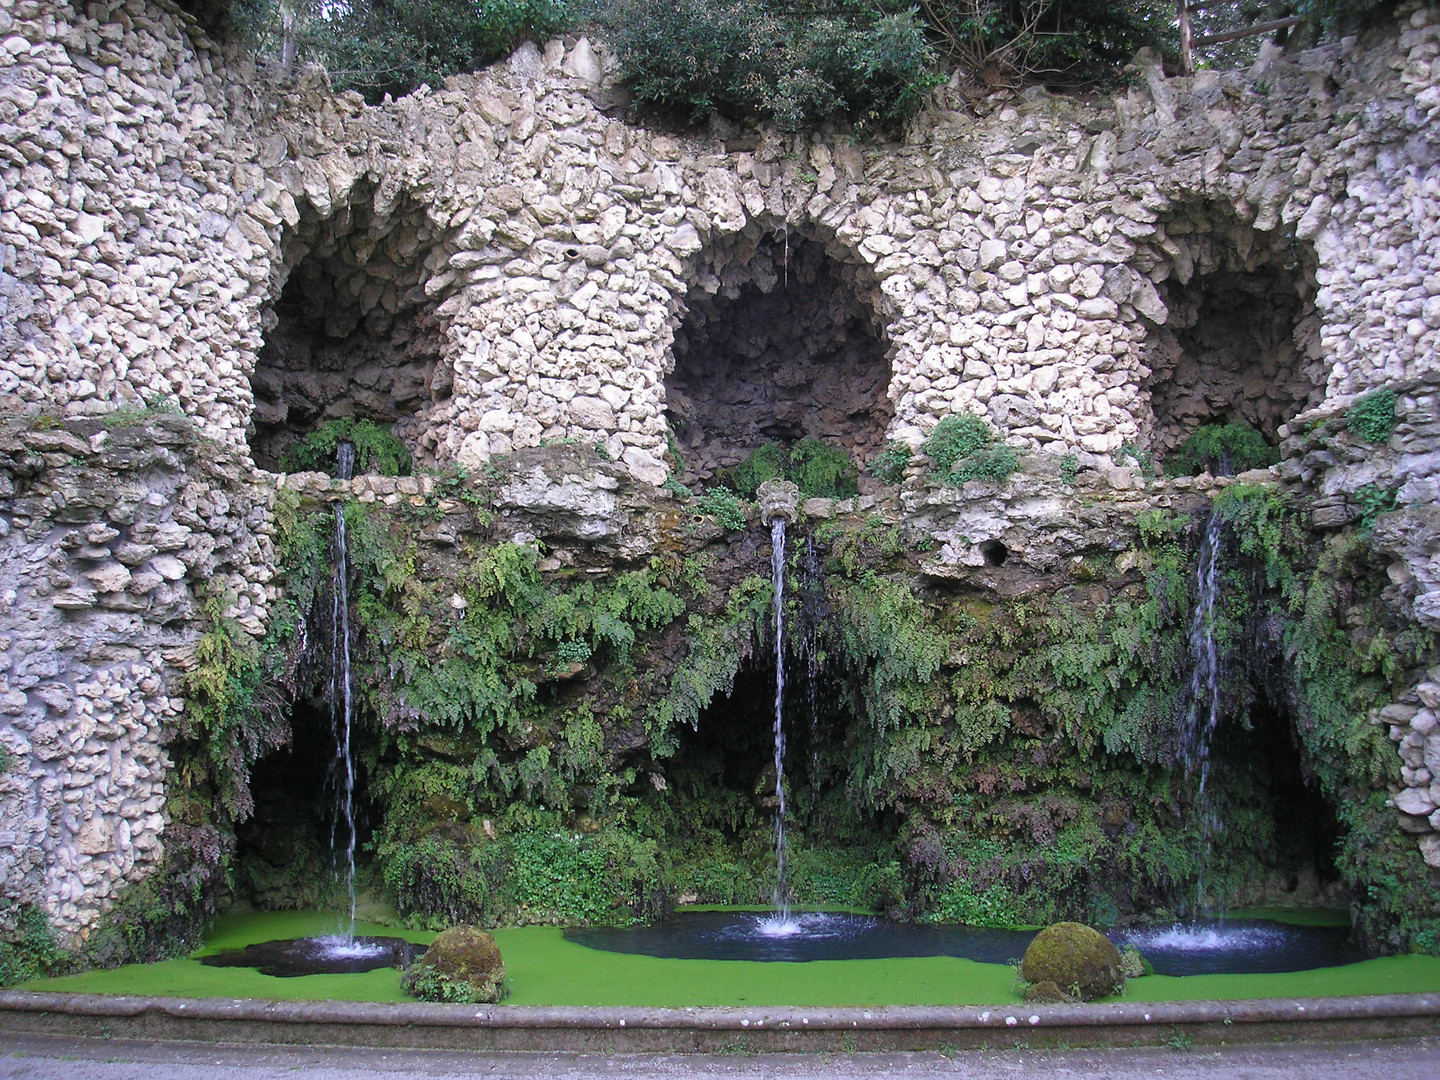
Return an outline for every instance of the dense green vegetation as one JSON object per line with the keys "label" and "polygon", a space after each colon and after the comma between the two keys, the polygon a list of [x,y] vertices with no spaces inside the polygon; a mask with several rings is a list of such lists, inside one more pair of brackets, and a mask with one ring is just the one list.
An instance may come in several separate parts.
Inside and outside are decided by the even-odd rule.
{"label": "dense green vegetation", "polygon": [[[1206,905],[1256,902],[1282,893],[1301,871],[1339,874],[1350,891],[1358,930],[1373,947],[1436,949],[1437,915],[1425,865],[1384,804],[1399,768],[1392,744],[1367,715],[1436,658],[1435,637],[1392,620],[1381,599],[1386,584],[1358,527],[1318,538],[1275,488],[1232,484],[1216,504],[1226,523],[1216,633],[1222,656],[1222,717],[1210,795],[1225,828],[1206,849],[1193,825],[1196,780],[1180,764],[1200,521],[1163,509],[1139,514],[1128,551],[1091,553],[1018,601],[925,579],[918,542],[880,516],[834,518],[791,537],[787,602],[792,829],[791,886],[798,900],[997,925],[1157,916],[1192,908],[1203,868]],[[771,889],[772,594],[759,529],[697,530],[688,503],[655,557],[591,570],[547,561],[537,546],[497,538],[485,493],[497,477],[445,479],[427,500],[347,505],[361,798],[372,822],[362,852],[371,884],[416,925],[608,922],[653,916],[680,900],[758,903]],[[175,742],[166,871],[128,893],[97,937],[109,962],[185,951],[227,888],[261,897],[252,849],[235,851],[234,826],[248,814],[263,773],[303,702],[325,692],[333,511],[306,513],[286,498],[276,507],[283,597],[264,643],[248,644],[216,603],[186,689],[192,709]],[[942,480],[994,437],[978,422],[952,424],[926,449]],[[269,902],[307,903],[304,890],[268,889]]]}
{"label": "dense green vegetation", "polygon": [[772,479],[788,480],[798,485],[802,498],[847,498],[858,494],[858,471],[850,454],[843,448],[818,439],[806,438],[789,445],[772,442],[757,448],[746,460],[732,470],[722,471],[721,482],[747,498],[753,499],[762,483]]}
{"label": "dense green vegetation", "polygon": [[1267,467],[1279,462],[1279,449],[1268,444],[1259,431],[1242,422],[1202,425],[1165,461],[1165,473],[1169,476],[1194,476],[1206,471],[1214,475],[1235,475],[1249,470]]}
{"label": "dense green vegetation", "polygon": [[[800,130],[834,120],[845,120],[859,133],[894,131],[917,111],[926,95],[955,68],[969,84],[980,88],[1037,83],[1059,87],[1118,86],[1124,65],[1144,46],[1174,58],[1178,49],[1174,4],[1161,0],[797,0],[782,4],[749,0],[359,0],[339,6],[315,0],[234,0],[231,24],[258,53],[287,65],[314,60],[325,65],[336,89],[356,89],[372,102],[484,66],[511,53],[523,40],[541,42],[566,31],[583,31],[599,37],[614,53],[637,102],[690,123],[715,115],[769,120],[784,130]],[[1308,23],[1298,31],[1309,41],[1347,31],[1388,11],[1387,0],[1309,0],[1299,6]],[[1262,38],[1210,49],[1218,66],[1242,65]],[[1198,13],[1197,33],[1236,28],[1232,12]]]}
{"label": "dense green vegetation", "polygon": [[922,448],[929,458],[931,472],[949,486],[961,486],[968,481],[977,480],[1001,483],[1019,468],[1018,456],[1012,448],[998,441],[996,434],[985,420],[972,414],[958,414],[945,417],[935,426]]}

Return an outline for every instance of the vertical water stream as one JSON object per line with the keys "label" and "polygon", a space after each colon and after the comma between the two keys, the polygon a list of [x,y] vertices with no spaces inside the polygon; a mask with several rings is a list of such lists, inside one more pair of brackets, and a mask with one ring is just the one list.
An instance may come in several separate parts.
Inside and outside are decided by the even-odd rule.
{"label": "vertical water stream", "polygon": [[776,913],[774,918],[780,929],[791,925],[788,891],[785,876],[786,864],[785,835],[786,797],[784,776],[785,740],[783,725],[783,701],[785,682],[784,647],[784,613],[783,600],[785,567],[786,521],[783,515],[777,515],[771,521],[772,543],[772,576],[774,595],[774,623],[776,682],[774,719],[774,761],[776,776],[776,796],[777,804],[775,822],[776,880],[773,896]]}
{"label": "vertical water stream", "polygon": [[[348,557],[346,523],[342,505],[337,503],[334,508],[335,520],[335,548],[332,599],[330,701],[332,727],[336,748],[335,770],[336,780],[336,829],[343,823],[345,849],[342,870],[345,876],[348,902],[348,919],[344,931],[346,943],[354,941],[356,905],[355,872],[356,833],[354,814],[354,790],[355,774],[351,743],[353,713],[348,592]],[[337,473],[341,479],[350,479],[353,471],[354,448],[351,443],[341,442],[337,450]],[[332,830],[332,851],[336,850],[335,835]]]}
{"label": "vertical water stream", "polygon": [[1206,524],[1197,566],[1197,599],[1189,634],[1189,646],[1192,662],[1188,709],[1180,754],[1187,775],[1200,774],[1195,809],[1201,845],[1199,873],[1194,914],[1199,915],[1203,903],[1205,870],[1219,822],[1207,791],[1211,766],[1211,745],[1219,717],[1220,680],[1218,651],[1215,635],[1215,613],[1219,582],[1219,554],[1222,525],[1221,515],[1213,509]]}

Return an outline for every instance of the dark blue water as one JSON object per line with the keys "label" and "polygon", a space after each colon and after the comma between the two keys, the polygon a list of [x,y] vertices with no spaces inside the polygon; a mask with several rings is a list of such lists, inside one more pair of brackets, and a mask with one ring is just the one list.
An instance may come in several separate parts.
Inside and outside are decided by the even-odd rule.
{"label": "dark blue water", "polygon": [[[778,927],[771,915],[724,912],[684,912],[664,922],[626,927],[567,928],[566,939],[592,948],[667,958],[768,961],[846,960],[901,957],[952,956],[988,963],[1012,964],[1021,958],[1036,932],[972,927],[957,924],[929,925],[891,922],[868,916],[836,914],[793,915],[789,926]],[[1348,942],[1349,928],[1296,926],[1264,920],[1231,920],[1149,930],[1115,931],[1108,936],[1119,946],[1135,944],[1159,975],[1277,973],[1343,965],[1365,957]]]}

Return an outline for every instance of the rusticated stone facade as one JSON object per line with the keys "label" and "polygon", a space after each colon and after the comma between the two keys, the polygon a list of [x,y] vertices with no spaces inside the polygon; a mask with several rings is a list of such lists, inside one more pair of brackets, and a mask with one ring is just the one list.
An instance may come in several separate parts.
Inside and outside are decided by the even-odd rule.
{"label": "rusticated stone facade", "polygon": [[[945,89],[898,144],[878,146],[723,125],[689,136],[633,125],[615,115],[606,61],[584,40],[523,47],[506,63],[375,108],[329,90],[314,71],[282,86],[215,46],[166,0],[90,4],[0,0],[0,399],[10,411],[97,418],[122,406],[173,404],[234,464],[203,482],[170,478],[124,520],[102,505],[84,522],[17,489],[0,491],[2,740],[21,761],[0,792],[21,855],[2,862],[4,894],[42,903],[68,932],[90,925],[116,887],[154,865],[163,825],[163,739],[198,623],[167,611],[214,586],[249,633],[262,633],[271,601],[268,506],[252,463],[278,464],[287,440],[328,417],[353,414],[393,422],[421,463],[474,465],[551,439],[595,440],[641,485],[666,480],[666,434],[692,427],[681,448],[697,477],[738,458],[770,427],[813,435],[809,406],[864,460],[887,438],[916,445],[943,415],[979,411],[1017,448],[1075,454],[1128,487],[1107,459],[1124,444],[1166,452],[1197,424],[1236,416],[1285,438],[1375,386],[1400,390],[1402,426],[1380,460],[1347,462],[1295,448],[1284,476],[1339,506],[1378,468],[1393,468],[1416,499],[1433,498],[1440,439],[1431,416],[1440,313],[1440,18],[1429,8],[1402,12],[1395,34],[1178,80],[1139,57],[1136,89],[1111,102],[1086,103],[1033,90],[972,105]],[[1395,557],[1397,601],[1425,626],[1440,627],[1440,573],[1426,524],[1377,542]],[[80,647],[76,633],[119,612],[134,623],[136,656]],[[32,491],[58,491],[69,450],[31,447],[16,459]],[[749,357],[756,391],[738,401],[704,371],[722,352]],[[946,527],[936,571],[984,562],[980,532]],[[799,346],[768,323],[796,317],[832,336],[831,350]],[[129,787],[90,797],[107,755],[138,764]],[[798,281],[827,295],[788,299],[790,251],[815,261]],[[185,546],[168,552],[143,535],[184,515]],[[26,642],[42,631],[56,658],[41,674]],[[996,535],[1029,511],[1020,499],[997,518]],[[757,305],[740,328],[725,324],[742,301]],[[1407,781],[1431,798],[1410,750]],[[834,381],[831,360],[856,374]]]}

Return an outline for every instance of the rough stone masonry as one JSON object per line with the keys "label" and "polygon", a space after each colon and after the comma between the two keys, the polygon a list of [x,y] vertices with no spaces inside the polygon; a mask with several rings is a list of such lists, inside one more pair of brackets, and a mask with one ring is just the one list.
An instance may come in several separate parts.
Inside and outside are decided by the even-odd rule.
{"label": "rough stone masonry", "polygon": [[[270,602],[272,475],[284,439],[337,414],[393,421],[421,463],[472,466],[546,440],[595,440],[642,485],[666,481],[666,433],[690,421],[701,473],[750,448],[716,446],[717,414],[738,407],[744,432],[804,431],[803,395],[825,393],[814,356],[788,359],[757,317],[726,341],[760,390],[736,403],[676,368],[715,347],[725,305],[755,304],[786,318],[792,267],[830,292],[808,315],[857,374],[825,401],[862,459],[890,438],[916,445],[943,415],[978,411],[1018,448],[1103,460],[1126,445],[1165,452],[1201,423],[1239,417],[1294,443],[1281,475],[1327,497],[1343,522],[1347,495],[1382,472],[1401,483],[1407,524],[1377,538],[1413,619],[1440,628],[1440,526],[1433,513],[1440,473],[1440,14],[1403,5],[1390,33],[1288,57],[1266,50],[1251,70],[1167,79],[1155,57],[1137,57],[1134,89],[1111,101],[1081,102],[1035,89],[969,106],[946,88],[899,142],[880,146],[724,124],[687,136],[625,122],[607,57],[584,38],[524,46],[503,64],[375,107],[331,90],[317,71],[282,84],[216,44],[167,0],[83,3],[0,0],[0,400],[11,413],[99,419],[123,407],[173,408],[190,417],[210,459],[113,460],[103,424],[77,446],[39,429],[8,445],[0,482],[0,739],[21,762],[0,781],[3,894],[39,904],[69,934],[92,925],[116,889],[156,865],[164,823],[164,739],[182,705],[174,685],[197,635],[200,586],[217,586],[248,633],[262,634]],[[1383,385],[1398,391],[1401,428],[1372,458],[1345,462],[1300,445],[1304,425]],[[1440,865],[1440,838],[1428,822],[1440,796],[1428,740],[1436,702],[1427,682],[1393,716],[1411,784],[1399,795],[1433,865]]]}

